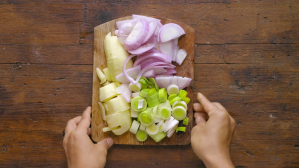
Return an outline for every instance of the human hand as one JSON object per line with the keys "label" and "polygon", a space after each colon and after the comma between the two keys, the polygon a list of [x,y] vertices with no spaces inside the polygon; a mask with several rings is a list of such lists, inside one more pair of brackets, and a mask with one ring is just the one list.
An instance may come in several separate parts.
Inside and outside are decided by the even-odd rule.
{"label": "human hand", "polygon": [[208,168],[230,168],[234,166],[231,160],[229,150],[231,141],[236,124],[235,120],[231,117],[224,107],[219,103],[211,102],[202,94],[198,92],[197,97],[199,103],[195,103],[193,104],[195,112],[194,117],[197,125],[193,127],[191,134],[191,143],[193,150],[197,156],[201,159]]}
{"label": "human hand", "polygon": [[91,122],[91,116],[90,118],[91,111],[91,107],[87,107],[82,116],[76,117],[68,121],[65,130],[65,136],[63,141],[63,145],[67,158],[69,168],[101,168],[105,166],[106,161],[107,151],[113,144],[113,139],[109,138],[104,139],[96,144],[93,144],[88,135],[90,135],[91,131],[89,127]]}

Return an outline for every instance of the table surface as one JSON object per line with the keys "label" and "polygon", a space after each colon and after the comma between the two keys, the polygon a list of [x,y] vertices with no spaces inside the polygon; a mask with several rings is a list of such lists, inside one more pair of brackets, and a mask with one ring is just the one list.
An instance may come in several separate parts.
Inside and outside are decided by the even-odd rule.
{"label": "table surface", "polygon": [[[63,131],[68,120],[79,115],[92,101],[93,28],[110,20],[134,14],[158,16],[177,20],[186,23],[195,29],[195,78],[193,84],[194,93],[201,91],[211,100],[222,103],[235,119],[237,124],[231,147],[231,157],[236,167],[240,168],[279,167],[299,167],[299,83],[298,79],[299,65],[299,0],[188,0],[165,1],[143,0],[136,1],[126,0],[41,0],[36,2],[27,0],[1,0],[0,5],[0,149],[0,167],[67,167],[66,158],[62,147]],[[204,167],[203,163],[194,154],[190,145],[182,146],[137,146],[115,145],[109,151],[106,167]]]}

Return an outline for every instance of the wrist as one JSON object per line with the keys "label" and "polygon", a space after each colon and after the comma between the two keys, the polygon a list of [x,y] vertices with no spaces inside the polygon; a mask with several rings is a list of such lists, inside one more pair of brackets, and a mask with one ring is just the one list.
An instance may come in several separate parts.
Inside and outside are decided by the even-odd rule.
{"label": "wrist", "polygon": [[229,153],[223,154],[218,153],[204,159],[203,160],[203,161],[207,168],[234,168],[234,166],[231,160]]}

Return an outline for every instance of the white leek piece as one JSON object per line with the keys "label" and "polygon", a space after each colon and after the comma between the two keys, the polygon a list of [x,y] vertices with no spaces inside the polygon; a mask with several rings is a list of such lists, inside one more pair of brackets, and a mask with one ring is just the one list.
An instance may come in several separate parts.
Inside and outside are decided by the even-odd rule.
{"label": "white leek piece", "polygon": [[120,112],[125,111],[129,109],[130,109],[130,105],[125,101],[121,95],[118,95],[117,97],[110,100],[105,103],[107,106],[106,110],[107,109],[108,109],[107,111],[107,115],[109,115]]}
{"label": "white leek piece", "polygon": [[131,110],[131,117],[134,118],[138,118],[139,112],[136,111],[131,108],[130,112]]}
{"label": "white leek piece", "polygon": [[139,130],[145,131],[146,127],[144,125],[140,124]]}
{"label": "white leek piece", "polygon": [[103,71],[104,75],[105,73],[106,79],[107,81],[111,81],[110,73],[109,72],[108,68],[104,68]]}
{"label": "white leek piece", "polygon": [[173,84],[172,84],[167,87],[167,91],[168,95],[177,94],[179,93],[179,87],[177,85]]}
{"label": "white leek piece", "polygon": [[179,120],[183,120],[186,116],[187,112],[186,114],[186,109],[184,107],[180,106],[177,106],[173,108],[172,115],[175,119],[181,121]]}
{"label": "white leek piece", "polygon": [[151,125],[146,127],[146,132],[150,135],[154,135],[158,133],[159,129],[160,128],[156,125],[154,124]]}
{"label": "white leek piece", "polygon": [[164,122],[164,120],[161,120],[157,125],[158,127],[162,126],[162,125]]}
{"label": "white leek piece", "polygon": [[178,120],[174,119],[174,121],[173,119],[169,125],[166,125],[162,126],[162,131],[166,132],[165,133],[169,130],[173,129],[179,122]]}
{"label": "white leek piece", "polygon": [[144,101],[144,99],[140,99],[138,102],[138,109],[142,109],[144,104],[145,99]]}
{"label": "white leek piece", "polygon": [[99,83],[102,84],[105,82],[106,82],[106,77],[103,73],[99,68],[96,68],[96,71],[97,75],[101,82]]}
{"label": "white leek piece", "polygon": [[116,91],[116,87],[115,83],[111,83],[107,85],[102,87],[99,89],[100,97],[100,101],[103,102],[108,100],[117,95]]}
{"label": "white leek piece", "polygon": [[102,119],[105,120],[106,120],[106,117],[104,105],[100,102],[98,102],[102,116]]}
{"label": "white leek piece", "polygon": [[182,101],[177,101],[173,103],[172,108],[179,106],[181,106],[185,108],[187,111],[187,106],[186,102]]}
{"label": "white leek piece", "polygon": [[112,131],[112,129],[108,127],[105,127],[101,130],[104,132]]}
{"label": "white leek piece", "polygon": [[129,84],[129,88],[134,92],[139,92],[141,88],[141,84],[138,82],[136,85],[131,83]]}
{"label": "white leek piece", "polygon": [[148,137],[147,133],[146,132],[142,130],[138,130],[136,134],[136,136],[137,140],[142,142],[146,140]]}
{"label": "white leek piece", "polygon": [[138,121],[134,120],[133,121],[133,122],[129,131],[133,133],[134,134],[136,134],[138,129],[140,125],[140,123]]}
{"label": "white leek piece", "polygon": [[139,96],[140,92],[136,92],[132,93],[132,96],[133,98]]}

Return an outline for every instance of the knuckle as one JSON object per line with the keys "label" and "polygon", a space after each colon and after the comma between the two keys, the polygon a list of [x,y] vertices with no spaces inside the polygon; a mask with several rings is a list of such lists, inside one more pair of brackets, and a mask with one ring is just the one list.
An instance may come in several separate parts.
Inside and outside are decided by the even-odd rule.
{"label": "knuckle", "polygon": [[101,145],[99,148],[99,152],[102,154],[107,155],[107,151],[105,147]]}
{"label": "knuckle", "polygon": [[218,117],[221,119],[225,120],[229,120],[229,115],[226,111],[222,110],[218,113]]}

